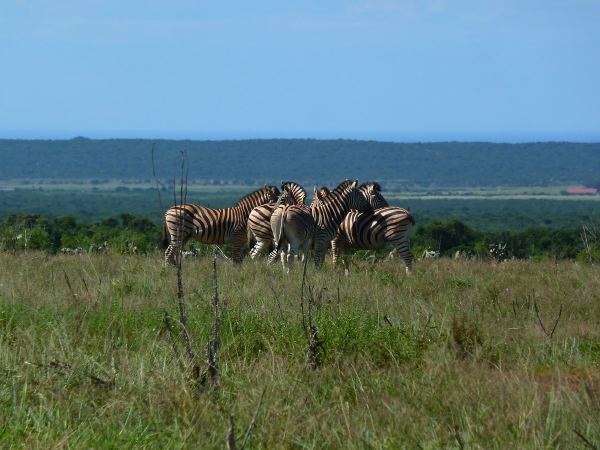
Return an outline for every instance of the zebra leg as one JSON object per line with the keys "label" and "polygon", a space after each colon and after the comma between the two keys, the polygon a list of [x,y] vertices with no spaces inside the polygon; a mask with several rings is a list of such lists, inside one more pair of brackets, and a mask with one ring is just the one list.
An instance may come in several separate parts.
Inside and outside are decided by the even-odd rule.
{"label": "zebra leg", "polygon": [[258,239],[256,243],[252,248],[249,253],[252,260],[256,259],[256,258],[262,254],[267,247],[269,243],[265,241],[259,240]]}
{"label": "zebra leg", "polygon": [[286,245],[284,244],[279,244],[278,248],[275,250],[278,254],[279,253],[282,265],[284,272],[289,272],[287,265],[287,256]]}
{"label": "zebra leg", "polygon": [[338,246],[339,240],[336,236],[331,242],[332,261],[334,267],[336,266],[338,259]]}
{"label": "zebra leg", "polygon": [[270,252],[267,258],[267,264],[273,264],[278,255],[278,251],[279,250],[275,249],[274,250]]}
{"label": "zebra leg", "polygon": [[295,260],[297,256],[298,246],[299,248],[298,242],[290,242],[287,257],[288,272],[292,271],[294,266]]}
{"label": "zebra leg", "polygon": [[181,262],[182,248],[181,244],[171,242],[167,248],[165,252],[165,263],[168,265],[172,265],[177,266]]}
{"label": "zebra leg", "polygon": [[241,263],[243,259],[243,254],[244,238],[245,237],[241,236],[232,241],[232,259],[234,263]]}
{"label": "zebra leg", "polygon": [[327,251],[328,243],[328,239],[325,237],[317,237],[315,243],[315,247],[313,256],[315,267],[320,267],[323,262],[325,255]]}

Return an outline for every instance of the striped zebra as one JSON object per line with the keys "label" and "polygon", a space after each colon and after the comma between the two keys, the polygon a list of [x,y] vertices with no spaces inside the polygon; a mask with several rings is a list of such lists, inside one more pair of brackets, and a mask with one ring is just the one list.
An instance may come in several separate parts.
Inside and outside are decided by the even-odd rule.
{"label": "striped zebra", "polygon": [[217,244],[230,243],[232,247],[232,257],[235,262],[241,262],[243,257],[242,250],[246,240],[246,230],[248,217],[253,208],[259,205],[275,201],[281,193],[276,186],[266,186],[247,195],[238,201],[233,208],[214,209],[194,204],[186,204],[173,206],[166,212],[163,224],[163,241],[166,241],[167,231],[170,237],[170,243],[165,252],[165,261],[175,265],[180,259],[182,249],[189,238],[194,238],[205,244]]}
{"label": "striped zebra", "polygon": [[[409,236],[410,228],[416,223],[413,217],[407,210],[397,207],[390,207],[380,192],[381,188],[377,182],[368,182],[361,185],[359,189],[374,209],[372,213],[350,211],[339,226],[337,234],[331,243],[333,261],[336,265],[339,254],[351,248],[369,250],[377,250],[383,248],[387,243],[391,243],[405,261],[407,274],[412,271],[412,256],[410,250]],[[327,188],[319,188],[317,202],[321,202],[329,195]],[[343,260],[346,273],[348,269],[347,262]]]}
{"label": "striped zebra", "polygon": [[[415,224],[415,220],[408,210],[398,207],[384,207],[376,210],[372,213],[362,213],[355,211],[349,212],[341,223],[337,234],[331,243],[332,247],[332,254],[334,265],[337,261],[338,255],[349,248],[369,250],[377,250],[383,248],[387,243],[391,243],[401,256],[406,264],[406,272],[411,273],[413,261],[410,250],[409,233],[411,227]],[[343,261],[346,271],[348,270],[347,262]]]}
{"label": "striped zebra", "polygon": [[[267,250],[269,250],[273,242],[273,235],[270,223],[271,216],[278,204],[289,204],[304,205],[307,195],[305,189],[299,184],[292,181],[288,181],[281,184],[281,189],[282,193],[277,201],[255,207],[249,215],[247,229],[248,229],[247,236],[249,244],[253,240],[257,243],[250,249],[250,255],[251,259],[255,259]],[[277,255],[276,251],[269,253],[268,263],[271,263]]]}
{"label": "striped zebra", "polygon": [[[348,212],[352,209],[368,212],[373,210],[358,189],[356,180],[346,180],[333,190],[320,204],[309,207],[294,205],[281,205],[276,208],[271,217],[271,226],[277,250],[280,254],[284,269],[289,271],[292,267],[298,249],[302,247],[306,255],[312,241],[314,241],[314,262],[317,267],[322,264],[329,243],[335,235],[338,227]],[[284,239],[289,242],[289,248],[286,253]]]}
{"label": "striped zebra", "polygon": [[[371,205],[372,209],[376,209],[389,206],[388,203],[381,193],[381,186],[376,182],[365,182],[358,187],[359,191]],[[332,193],[327,187],[323,186],[318,189],[315,186],[314,192],[314,196],[310,206],[313,207],[321,204],[326,197]]]}

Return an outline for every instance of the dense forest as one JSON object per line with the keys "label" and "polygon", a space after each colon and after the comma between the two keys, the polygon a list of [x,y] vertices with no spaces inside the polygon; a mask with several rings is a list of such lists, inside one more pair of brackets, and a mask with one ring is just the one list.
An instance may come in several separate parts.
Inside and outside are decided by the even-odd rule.
{"label": "dense forest", "polygon": [[181,152],[187,152],[189,160],[189,177],[190,181],[230,180],[249,185],[291,179],[310,184],[333,184],[344,178],[373,179],[383,181],[390,188],[418,186],[539,186],[573,184],[596,185],[600,180],[600,144],[557,142],[510,144],[478,142],[404,143],[348,140],[318,140],[294,139],[207,141],[123,139],[95,140],[80,137],[69,140],[0,140],[0,179],[92,180],[111,179],[152,179],[151,148],[155,145],[155,167],[159,179],[172,179],[179,169]]}

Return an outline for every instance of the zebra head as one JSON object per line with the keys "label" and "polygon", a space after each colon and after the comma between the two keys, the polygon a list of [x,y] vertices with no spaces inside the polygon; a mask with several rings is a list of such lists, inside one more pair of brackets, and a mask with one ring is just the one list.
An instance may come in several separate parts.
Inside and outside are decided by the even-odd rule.
{"label": "zebra head", "polygon": [[294,194],[292,190],[288,189],[288,187],[283,185],[282,186],[282,191],[277,200],[275,204],[276,209],[278,206],[283,205],[288,205],[297,204],[297,202]]}
{"label": "zebra head", "polygon": [[295,182],[291,181],[287,181],[281,183],[282,196],[288,194],[289,199],[291,204],[304,205],[307,194],[305,189],[299,184]]}
{"label": "zebra head", "polygon": [[[358,182],[356,180],[347,188],[349,192],[348,203],[349,209],[353,209],[365,213],[373,213],[373,208],[369,201],[365,197],[361,191],[357,187]],[[343,191],[346,192],[346,189]]]}
{"label": "zebra head", "polygon": [[331,192],[327,187],[323,186],[322,187],[318,189],[314,186],[314,196],[310,206],[311,207],[317,206],[323,203],[323,202],[331,193]]}
{"label": "zebra head", "polygon": [[377,209],[387,207],[390,205],[386,200],[381,193],[381,187],[379,183],[375,182],[365,182],[359,186],[359,190],[369,203],[373,209]]}

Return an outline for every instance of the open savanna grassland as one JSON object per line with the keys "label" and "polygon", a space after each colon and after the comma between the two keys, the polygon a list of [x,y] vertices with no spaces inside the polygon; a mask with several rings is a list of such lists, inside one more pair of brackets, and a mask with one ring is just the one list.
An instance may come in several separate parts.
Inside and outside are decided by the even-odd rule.
{"label": "open savanna grassland", "polygon": [[[0,447],[69,448],[224,448],[231,413],[235,418],[238,447],[264,392],[248,447],[259,448],[579,448],[600,443],[600,276],[598,267],[567,262],[488,261],[439,259],[418,262],[413,276],[407,277],[397,260],[373,264],[358,261],[347,278],[327,265],[317,273],[309,263],[304,302],[305,313],[310,299],[311,313],[319,334],[318,369],[310,369],[300,306],[302,270],[284,276],[280,267],[245,261],[240,267],[218,260],[221,338],[218,387],[198,387],[192,380],[176,327],[177,307],[175,270],[164,265],[160,256],[53,256],[30,254],[0,254]],[[204,368],[213,319],[211,260],[184,260],[184,284],[189,330],[198,363]],[[171,339],[163,323],[165,309],[174,325],[175,339]],[[173,342],[177,342],[179,358],[175,357]],[[551,332],[562,305],[562,315]]]}

